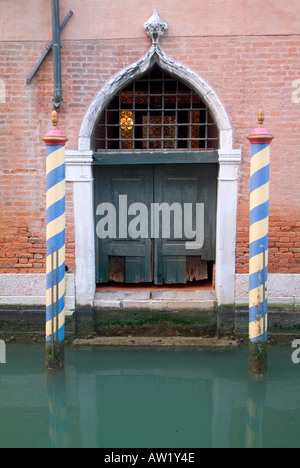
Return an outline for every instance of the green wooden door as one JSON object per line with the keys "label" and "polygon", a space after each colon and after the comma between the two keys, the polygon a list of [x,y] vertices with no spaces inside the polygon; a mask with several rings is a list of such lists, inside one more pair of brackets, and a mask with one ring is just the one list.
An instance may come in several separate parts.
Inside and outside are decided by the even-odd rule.
{"label": "green wooden door", "polygon": [[[159,166],[155,167],[154,182],[154,201],[158,205],[165,202],[165,210],[160,210],[160,237],[155,239],[154,258],[154,276],[156,284],[185,284],[188,280],[189,265],[194,264],[198,269],[201,261],[215,261],[216,233],[217,176],[217,164],[202,164],[200,165],[189,165]],[[170,234],[162,232],[163,218],[167,226],[170,218]]]}
{"label": "green wooden door", "polygon": [[[106,283],[111,281],[129,283],[148,283],[153,281],[157,284],[184,284],[188,282],[194,267],[199,269],[200,261],[215,261],[216,229],[217,180],[217,164],[178,164],[177,165],[121,166],[95,166],[95,173],[96,260],[96,279],[98,283]],[[136,207],[138,203],[145,207],[142,214]],[[139,225],[139,215],[143,216],[143,226]],[[140,237],[136,234],[140,230]]]}
{"label": "green wooden door", "polygon": [[[95,168],[95,205],[96,227],[96,283],[105,283],[112,281],[130,283],[147,283],[153,281],[151,240],[147,232],[147,238],[133,238],[130,234],[130,223],[137,217],[128,215],[128,208],[135,203],[140,203],[150,208],[153,198],[153,170],[151,166],[104,167],[99,166]],[[104,239],[103,230],[111,230]],[[109,216],[108,211],[110,211],[111,220]]]}

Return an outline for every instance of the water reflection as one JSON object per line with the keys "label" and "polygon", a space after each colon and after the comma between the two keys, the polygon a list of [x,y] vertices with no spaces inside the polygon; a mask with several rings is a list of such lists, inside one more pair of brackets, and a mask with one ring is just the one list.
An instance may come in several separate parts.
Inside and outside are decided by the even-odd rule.
{"label": "water reflection", "polygon": [[267,379],[267,375],[249,373],[248,382],[248,399],[247,403],[246,426],[246,448],[263,448],[263,419],[266,393]]}
{"label": "water reflection", "polygon": [[71,446],[70,437],[70,432],[68,426],[67,401],[66,388],[66,378],[64,370],[59,372],[47,374],[47,388],[49,408],[49,430],[50,448],[63,448]]}
{"label": "water reflection", "polygon": [[300,368],[292,364],[290,349],[269,349],[269,370],[265,378],[257,378],[248,372],[248,353],[246,348],[222,352],[193,350],[178,351],[131,349],[66,349],[66,370],[54,374],[44,373],[44,347],[37,346],[10,346],[7,353],[8,363],[0,368],[0,447],[50,447],[55,448],[86,447],[120,448],[124,447],[145,448],[168,448],[237,447],[257,448],[262,447],[299,447],[300,419]]}

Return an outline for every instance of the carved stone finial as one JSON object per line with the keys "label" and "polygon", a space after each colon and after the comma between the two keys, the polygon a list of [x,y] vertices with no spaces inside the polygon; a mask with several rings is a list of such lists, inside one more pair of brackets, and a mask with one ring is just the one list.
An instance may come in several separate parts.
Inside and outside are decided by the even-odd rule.
{"label": "carved stone finial", "polygon": [[56,111],[53,111],[52,114],[52,120],[53,128],[56,128],[58,123],[58,116]]}
{"label": "carved stone finial", "polygon": [[168,27],[167,23],[163,22],[159,16],[159,15],[156,9],[153,14],[149,20],[144,25],[145,29],[152,40],[153,45],[156,47],[158,46],[160,37],[164,35],[164,34],[168,29]]}
{"label": "carved stone finial", "polygon": [[258,122],[260,126],[262,126],[264,122],[265,118],[265,114],[263,109],[260,109],[258,115]]}

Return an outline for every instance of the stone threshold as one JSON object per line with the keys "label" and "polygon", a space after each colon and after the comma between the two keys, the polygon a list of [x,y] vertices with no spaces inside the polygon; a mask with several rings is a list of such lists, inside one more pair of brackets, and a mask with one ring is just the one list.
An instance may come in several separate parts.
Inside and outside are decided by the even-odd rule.
{"label": "stone threshold", "polygon": [[71,344],[75,346],[86,346],[105,347],[109,346],[144,347],[187,347],[210,348],[234,348],[238,347],[238,342],[234,340],[230,340],[214,338],[190,337],[132,337],[97,337],[90,339],[75,339]]}
{"label": "stone threshold", "polygon": [[178,311],[197,310],[213,310],[217,304],[216,292],[213,290],[145,290],[138,291],[134,290],[123,290],[113,291],[105,290],[103,291],[97,291],[94,300],[94,308],[105,310],[138,310],[167,311],[174,310]]}

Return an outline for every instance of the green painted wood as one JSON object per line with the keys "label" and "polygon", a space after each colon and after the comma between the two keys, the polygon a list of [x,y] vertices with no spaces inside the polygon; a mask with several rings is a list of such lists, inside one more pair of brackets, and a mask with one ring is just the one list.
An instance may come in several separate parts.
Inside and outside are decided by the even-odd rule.
{"label": "green painted wood", "polygon": [[[148,283],[154,280],[155,284],[183,284],[187,282],[187,257],[200,257],[205,261],[215,261],[216,237],[217,179],[218,164],[176,164],[175,165],[137,166],[133,165],[117,166],[98,166],[94,167],[95,175],[95,214],[96,226],[101,216],[97,215],[97,207],[102,203],[112,203],[117,209],[116,231],[117,239],[99,239],[96,234],[96,280],[99,284],[108,282],[110,258],[119,257],[125,260],[125,283]],[[149,236],[145,239],[132,239],[128,234],[129,225],[137,217],[128,215],[127,225],[119,226],[119,197],[127,194],[127,208],[134,203],[143,203],[148,209]],[[194,222],[191,228],[195,230],[196,203],[204,204],[204,246],[199,250],[187,249],[186,242],[191,240],[184,236],[184,204],[193,204],[193,210],[192,217]],[[158,239],[150,239],[151,215],[151,207],[153,203],[159,204],[166,203],[169,207],[175,203],[182,208],[181,224],[175,225],[173,213],[161,212],[159,217],[160,229],[162,225],[162,216],[170,216],[170,236],[160,230]],[[182,231],[181,235],[176,237],[175,228]]]}
{"label": "green painted wood", "polygon": [[163,256],[163,276],[158,279],[160,285],[162,280],[166,284],[187,284],[187,271],[186,256],[176,256]]}
{"label": "green painted wood", "polygon": [[176,203],[184,207],[184,204],[192,203],[195,209],[193,211],[193,229],[196,229],[195,221],[196,215],[195,203],[204,203],[204,220],[205,224],[204,233],[204,244],[201,250],[187,249],[186,242],[191,240],[184,236],[184,209],[182,212],[182,237],[176,237],[174,222],[174,217],[171,211],[171,237],[165,239],[161,228],[162,224],[162,217],[168,214],[165,212],[160,214],[160,235],[159,239],[155,239],[154,258],[155,256],[154,269],[154,278],[156,284],[167,284],[186,283],[186,258],[189,256],[200,256],[202,260],[215,261],[216,231],[217,176],[217,165],[202,165],[160,166],[154,167],[154,199],[155,203],[167,203],[170,207]]}
{"label": "green painted wood", "polygon": [[95,216],[96,224],[103,216],[97,215],[97,207],[103,203],[112,203],[116,208],[116,229],[117,239],[99,239],[96,232],[96,279],[97,283],[106,283],[109,279],[109,257],[126,257],[126,282],[133,283],[152,282],[151,246],[151,238],[133,240],[128,234],[128,227],[133,217],[128,216],[128,222],[127,226],[119,224],[119,218],[120,209],[119,202],[119,196],[127,195],[127,206],[137,202],[150,206],[153,199],[153,172],[151,167],[129,166],[127,167],[99,167],[95,168]]}
{"label": "green painted wood", "polygon": [[121,165],[130,165],[134,164],[143,165],[174,164],[217,163],[218,161],[218,151],[207,151],[205,152],[169,152],[135,153],[94,153],[94,165],[102,165],[106,166]]}

